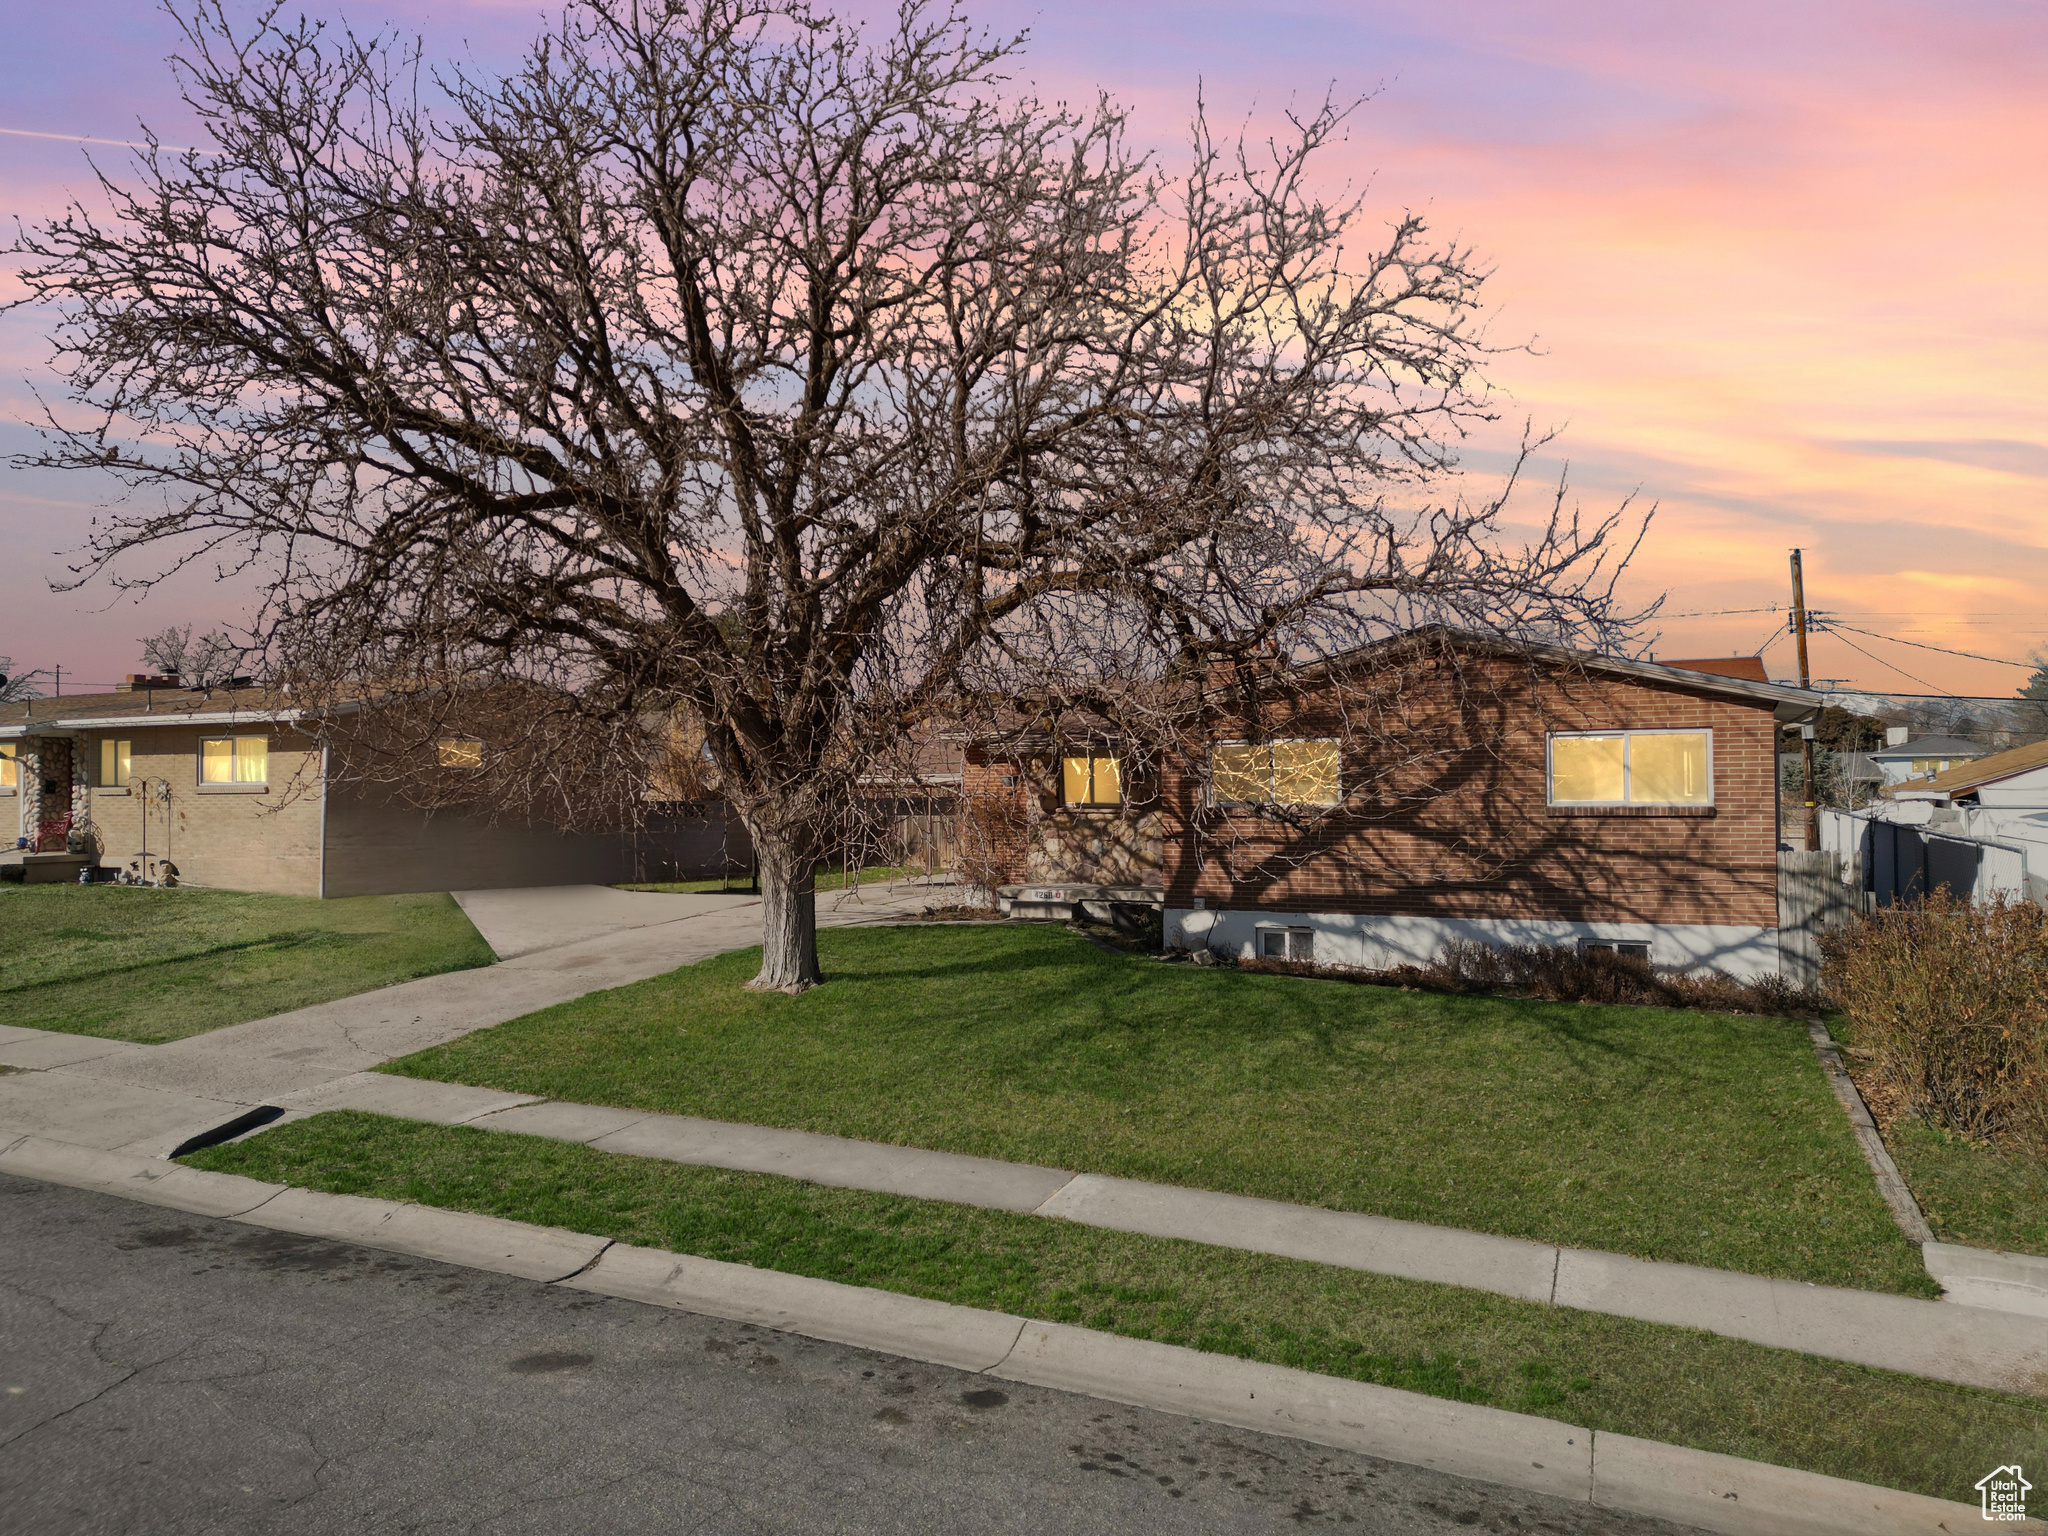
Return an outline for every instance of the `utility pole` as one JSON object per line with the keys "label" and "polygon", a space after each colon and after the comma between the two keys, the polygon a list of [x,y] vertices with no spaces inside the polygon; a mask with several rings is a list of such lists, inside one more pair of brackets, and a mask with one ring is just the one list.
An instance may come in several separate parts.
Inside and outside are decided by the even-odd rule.
{"label": "utility pole", "polygon": [[[1790,566],[1792,589],[1792,626],[1796,634],[1800,687],[1811,687],[1808,648],[1808,618],[1803,596],[1802,553],[1796,548],[1791,551]],[[1817,851],[1820,847],[1814,774],[1814,742],[1810,727],[1802,732],[1804,830],[1804,847],[1809,851]]]}

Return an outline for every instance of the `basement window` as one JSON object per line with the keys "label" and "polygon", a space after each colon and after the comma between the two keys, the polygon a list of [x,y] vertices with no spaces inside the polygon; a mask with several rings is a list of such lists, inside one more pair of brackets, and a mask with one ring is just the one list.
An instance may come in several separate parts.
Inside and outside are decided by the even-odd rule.
{"label": "basement window", "polygon": [[1582,939],[1578,946],[1581,953],[1604,952],[1617,954],[1622,957],[1648,962],[1650,958],[1650,944],[1646,941],[1627,941]]}
{"label": "basement window", "polygon": [[1557,805],[1704,805],[1712,804],[1711,731],[1658,730],[1552,734],[1548,739],[1548,804]]}
{"label": "basement window", "polygon": [[1119,764],[1117,758],[1102,756],[1067,756],[1062,758],[1062,786],[1064,803],[1073,806],[1118,806],[1123,802]]}
{"label": "basement window", "polygon": [[267,784],[268,736],[233,736],[201,739],[200,784],[205,785],[227,785],[260,786]]}
{"label": "basement window", "polygon": [[1307,928],[1264,928],[1259,930],[1259,958],[1307,962],[1314,961],[1314,931]]}
{"label": "basement window", "polygon": [[474,738],[445,738],[437,743],[438,765],[444,768],[465,769],[480,769],[482,765],[482,741]]}

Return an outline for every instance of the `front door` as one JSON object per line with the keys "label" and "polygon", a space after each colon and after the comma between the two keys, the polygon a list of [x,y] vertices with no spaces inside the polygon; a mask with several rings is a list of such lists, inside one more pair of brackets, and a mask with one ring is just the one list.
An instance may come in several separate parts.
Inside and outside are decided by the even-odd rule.
{"label": "front door", "polygon": [[72,743],[63,737],[44,737],[39,740],[38,766],[40,810],[37,845],[40,852],[65,852],[65,840],[71,824],[72,780]]}

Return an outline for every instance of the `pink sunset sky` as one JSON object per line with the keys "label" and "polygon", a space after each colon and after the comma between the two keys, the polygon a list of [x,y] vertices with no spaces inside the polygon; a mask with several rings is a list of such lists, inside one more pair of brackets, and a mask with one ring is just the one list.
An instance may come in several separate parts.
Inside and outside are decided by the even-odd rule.
{"label": "pink sunset sky", "polygon": [[[1028,4],[985,0],[969,12],[995,29],[1031,28],[1027,71],[1045,95],[1085,96],[1098,84],[1137,109],[1140,136],[1175,155],[1199,84],[1218,120],[1271,118],[1293,95],[1377,91],[1327,175],[1369,184],[1376,217],[1412,207],[1492,260],[1492,337],[1536,344],[1495,364],[1503,431],[1467,446],[1467,496],[1488,495],[1523,420],[1563,431],[1539,478],[1569,465],[1575,500],[1593,514],[1633,493],[1659,512],[1629,582],[1638,600],[1668,594],[1654,650],[1664,658],[1753,652],[1783,626],[1787,598],[1787,550],[1805,548],[1809,603],[1866,632],[1814,640],[1814,675],[1873,690],[2011,695],[2027,669],[1907,647],[1899,639],[2019,662],[2048,641],[2048,390],[2042,382],[2048,240],[2047,12],[2032,0],[1858,5],[1578,3]],[[91,185],[78,136],[122,140],[144,119],[172,144],[190,121],[164,66],[172,23],[140,0],[18,9],[0,80],[0,210],[33,221]],[[136,637],[175,622],[233,622],[239,594],[200,571],[173,580],[140,604],[107,588],[52,594],[106,486],[0,469],[0,654],[90,685],[137,668]],[[430,56],[508,62],[539,24],[538,5],[384,3],[313,11],[425,33]],[[0,316],[0,450],[27,448],[38,395],[54,395],[40,314]],[[1775,676],[1793,674],[1793,647],[1780,635],[1765,654]],[[118,173],[122,150],[92,149]]]}

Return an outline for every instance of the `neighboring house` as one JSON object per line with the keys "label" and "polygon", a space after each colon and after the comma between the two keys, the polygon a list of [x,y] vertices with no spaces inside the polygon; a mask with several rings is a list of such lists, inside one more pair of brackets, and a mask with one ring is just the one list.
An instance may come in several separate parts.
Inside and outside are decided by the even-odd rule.
{"label": "neighboring house", "polygon": [[[374,791],[327,782],[328,746],[287,698],[252,689],[185,690],[172,679],[138,677],[118,692],[0,705],[0,865],[19,865],[29,879],[76,879],[82,864],[111,877],[124,871],[154,879],[167,861],[181,884],[286,894],[332,896],[631,880],[652,862],[666,873],[695,870],[724,839],[702,816],[646,829],[572,833],[445,812],[430,815]],[[440,744],[440,764],[452,774],[473,766],[489,744],[463,738]]]}
{"label": "neighboring house", "polygon": [[[1217,686],[1188,701],[1182,744],[1145,757],[1097,720],[1043,722],[1036,734],[997,732],[968,744],[964,774],[970,813],[1011,831],[999,867],[1026,908],[1156,891],[1169,943],[1364,967],[1432,960],[1450,939],[1628,948],[1663,966],[1713,966],[1744,977],[1779,973],[1775,748],[1781,730],[1818,712],[1817,694],[1749,677],[1546,649],[1531,655],[1440,631],[1407,636],[1316,667],[1277,670],[1256,703]],[[1369,708],[1399,728],[1355,729],[1351,717]]]}
{"label": "neighboring house", "polygon": [[1986,901],[1999,894],[2048,902],[2048,741],[1967,760],[1930,779],[1892,786],[1866,815],[1829,826],[1829,840],[1856,861],[1865,888],[1877,905],[1913,899],[1945,884],[1959,896]]}
{"label": "neighboring house", "polygon": [[1953,768],[1986,756],[1988,749],[1980,744],[1966,739],[1945,735],[1909,736],[1901,729],[1896,728],[1888,734],[1902,738],[1866,755],[1878,771],[1883,786],[1888,787],[1915,781],[1926,781]]}

